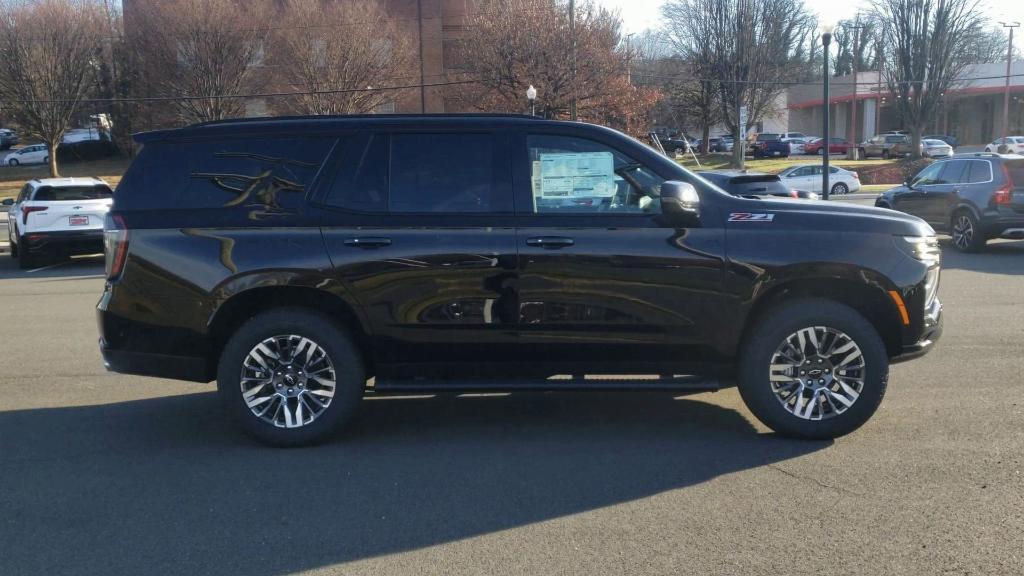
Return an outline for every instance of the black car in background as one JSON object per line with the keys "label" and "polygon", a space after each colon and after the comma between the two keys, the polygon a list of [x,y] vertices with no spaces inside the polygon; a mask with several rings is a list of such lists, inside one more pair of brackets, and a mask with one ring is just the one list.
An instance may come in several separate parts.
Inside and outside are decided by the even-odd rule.
{"label": "black car in background", "polygon": [[792,189],[787,186],[778,175],[764,173],[732,170],[698,172],[699,175],[728,193],[740,196],[768,196],[807,199],[815,200],[819,199],[819,194],[812,192]]}
{"label": "black car in background", "polygon": [[763,133],[758,135],[752,146],[752,153],[755,158],[774,157],[789,157],[791,153],[791,147],[789,142],[782,140],[781,135],[772,133]]}
{"label": "black car in background", "polygon": [[6,150],[19,143],[20,139],[16,133],[9,129],[0,128],[0,150]]}
{"label": "black car in background", "polygon": [[588,389],[702,391],[736,383],[752,412],[777,432],[826,439],[853,431],[873,415],[888,385],[889,364],[928,352],[942,330],[938,296],[939,257],[932,229],[920,219],[870,207],[730,195],[638,141],[601,126],[514,116],[476,115],[379,115],[228,120],[136,135],[141,150],[116,189],[106,231],[107,279],[98,306],[99,346],[108,369],[120,372],[216,383],[225,408],[250,433],[269,444],[294,445],[322,441],[351,420],[364,394]]}
{"label": "black car in background", "polygon": [[982,249],[988,240],[995,238],[1024,239],[1024,156],[989,153],[959,154],[931,164],[901,186],[888,190],[877,198],[875,205],[914,215],[926,221],[937,230],[951,235],[954,247],[960,251],[973,252]]}

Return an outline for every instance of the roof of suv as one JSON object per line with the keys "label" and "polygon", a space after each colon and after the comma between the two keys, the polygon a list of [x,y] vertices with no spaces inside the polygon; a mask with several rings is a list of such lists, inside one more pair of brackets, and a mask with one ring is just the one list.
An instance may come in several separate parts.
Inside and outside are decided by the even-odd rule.
{"label": "roof of suv", "polygon": [[64,177],[60,178],[55,178],[33,179],[28,182],[32,188],[39,188],[45,186],[93,186],[99,184],[107,184],[104,180],[94,177]]}
{"label": "roof of suv", "polygon": [[422,125],[459,123],[472,124],[563,124],[597,126],[584,123],[560,120],[550,120],[528,115],[496,114],[370,114],[366,115],[343,115],[295,116],[229,119],[195,124],[181,128],[138,133],[133,136],[139,144],[163,139],[172,135],[179,136],[203,136],[247,132],[275,131],[279,130],[308,132],[319,129],[327,130],[362,124]]}
{"label": "roof of suv", "polygon": [[994,152],[971,152],[969,153],[960,153],[954,154],[951,158],[955,159],[972,158],[993,158],[1011,160],[1024,159],[1024,155],[1018,154],[1001,154]]}

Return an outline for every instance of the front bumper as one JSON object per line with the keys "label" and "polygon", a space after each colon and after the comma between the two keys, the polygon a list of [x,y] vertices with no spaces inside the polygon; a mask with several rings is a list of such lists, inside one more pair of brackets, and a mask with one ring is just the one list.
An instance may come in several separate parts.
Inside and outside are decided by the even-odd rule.
{"label": "front bumper", "polygon": [[921,357],[933,349],[934,345],[940,338],[943,330],[942,309],[941,303],[938,298],[935,298],[930,308],[926,312],[924,319],[924,328],[919,340],[910,344],[904,344],[901,352],[890,359],[890,363],[898,363]]}

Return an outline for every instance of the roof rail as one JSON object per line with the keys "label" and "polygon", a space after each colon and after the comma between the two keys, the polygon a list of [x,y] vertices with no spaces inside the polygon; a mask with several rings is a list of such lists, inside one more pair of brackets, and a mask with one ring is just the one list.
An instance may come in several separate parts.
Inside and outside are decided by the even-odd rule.
{"label": "roof rail", "polygon": [[273,121],[324,120],[358,119],[417,118],[512,118],[538,120],[546,120],[543,118],[526,114],[497,113],[399,113],[397,114],[364,114],[342,115],[300,115],[232,118],[202,122],[189,125],[184,128],[193,128],[231,124],[255,123]]}

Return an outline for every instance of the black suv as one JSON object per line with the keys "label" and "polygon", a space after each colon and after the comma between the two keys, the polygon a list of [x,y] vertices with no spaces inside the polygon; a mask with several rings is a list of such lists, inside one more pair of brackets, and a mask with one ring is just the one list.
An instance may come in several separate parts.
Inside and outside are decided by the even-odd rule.
{"label": "black suv", "polygon": [[225,407],[250,433],[269,443],[291,445],[321,441],[352,417],[364,393],[607,389],[703,391],[736,382],[753,414],[780,433],[814,438],[833,437],[855,430],[874,413],[887,386],[889,363],[925,353],[940,334],[939,257],[932,229],[919,219],[871,207],[744,198],[728,194],[637,141],[602,126],[510,116],[396,116],[241,119],[136,135],[143,147],[116,190],[106,232],[107,280],[98,308],[100,346],[107,367],[115,371],[206,382],[216,378]]}
{"label": "black suv", "polygon": [[958,155],[929,165],[907,182],[882,194],[876,201],[875,206],[893,209],[920,217],[937,230],[951,235],[954,247],[961,251],[970,252],[982,249],[990,238],[1024,239],[1024,157],[1017,155],[1002,155],[991,153],[975,153]]}

